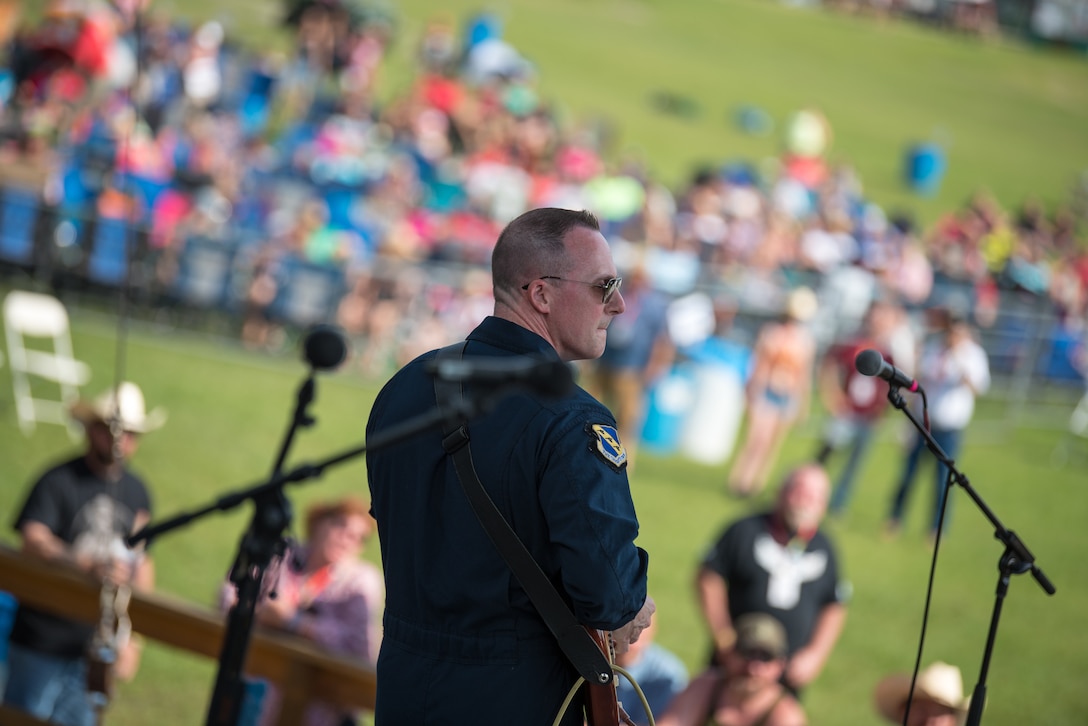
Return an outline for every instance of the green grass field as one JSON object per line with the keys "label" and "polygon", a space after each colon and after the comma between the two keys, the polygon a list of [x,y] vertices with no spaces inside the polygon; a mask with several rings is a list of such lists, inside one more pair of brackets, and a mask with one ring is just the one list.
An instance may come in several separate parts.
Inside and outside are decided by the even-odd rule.
{"label": "green grass field", "polygon": [[[1081,687],[1088,660],[1083,620],[1088,604],[1082,526],[1088,507],[1082,464],[1053,469],[1049,462],[1060,420],[1044,428],[1016,427],[1003,420],[1005,405],[993,400],[982,407],[959,465],[994,512],[1023,538],[1059,591],[1048,599],[1028,575],[1013,578],[1003,612],[990,673],[986,724],[1083,724],[1088,714]],[[210,504],[222,494],[264,480],[274,461],[306,369],[294,355],[275,358],[249,353],[232,345],[175,331],[131,326],[122,368],[142,385],[150,404],[166,406],[171,416],[165,429],[147,436],[133,464],[152,482],[158,518]],[[884,672],[912,667],[919,638],[930,554],[924,538],[929,482],[920,482],[902,537],[892,543],[880,540],[881,517],[898,465],[897,430],[907,423],[892,411],[865,468],[850,519],[832,525],[854,593],[845,633],[824,674],[809,690],[805,702],[814,724],[876,724],[870,704],[871,689]],[[632,483],[642,525],[641,543],[651,554],[651,589],[659,605],[660,639],[694,669],[702,662],[706,643],[692,594],[693,567],[722,524],[749,510],[721,493],[726,469],[644,454]],[[962,492],[956,491],[952,530],[941,547],[924,660],[942,659],[962,665],[968,690],[976,682],[993,603],[1001,548],[986,520]],[[214,677],[214,663],[151,645],[137,681],[123,687],[107,722],[120,726],[202,724]],[[230,513],[217,513],[161,538],[153,545],[161,590],[209,606],[249,519],[248,505]],[[314,428],[300,432],[287,465],[319,460],[362,443],[364,424],[377,384],[348,369],[319,376]],[[0,370],[0,452],[4,482],[0,492],[1,539],[15,541],[7,526],[31,479],[48,463],[78,449],[60,426],[44,425],[27,438],[16,427],[7,369]],[[115,372],[117,331],[109,317],[74,312],[75,352],[94,367],[88,394],[111,384]],[[287,490],[297,513],[310,501],[351,491],[366,494],[365,469],[361,461],[330,470],[319,480]],[[817,417],[794,433],[780,457],[780,472],[813,452]]]}

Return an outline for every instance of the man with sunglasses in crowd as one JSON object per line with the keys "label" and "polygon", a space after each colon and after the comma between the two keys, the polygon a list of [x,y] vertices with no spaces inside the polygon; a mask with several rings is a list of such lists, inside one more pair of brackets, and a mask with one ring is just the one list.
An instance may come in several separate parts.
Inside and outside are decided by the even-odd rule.
{"label": "man with sunglasses in crowd", "polygon": [[674,698],[667,710],[657,722],[659,726],[712,726],[728,724],[732,726],[803,726],[808,722],[803,709],[797,700],[780,682],[787,665],[788,644],[784,627],[774,616],[753,611],[736,619],[734,644],[724,656],[721,666],[712,666],[691,681],[685,689]]}
{"label": "man with sunglasses in crowd", "polygon": [[[378,524],[387,593],[383,641],[377,665],[376,724],[552,724],[578,676],[531,601],[477,519],[440,431],[432,430],[400,443],[366,452],[373,511]],[[647,554],[634,544],[639,529],[626,472],[627,456],[610,411],[577,385],[564,394],[548,395],[521,388],[507,393],[467,426],[474,468],[484,489],[581,625],[612,633],[617,651],[623,651],[649,623],[654,607],[646,594]],[[508,224],[497,241],[492,258],[495,310],[458,346],[466,363],[485,359],[492,365],[536,360],[557,364],[596,358],[603,352],[609,323],[626,309],[609,246],[591,213],[545,208],[528,211]],[[414,360],[394,375],[376,398],[367,427],[367,439],[435,410],[434,350]],[[489,392],[487,386],[470,378],[463,388],[466,400]],[[577,696],[561,723],[583,724]]]}

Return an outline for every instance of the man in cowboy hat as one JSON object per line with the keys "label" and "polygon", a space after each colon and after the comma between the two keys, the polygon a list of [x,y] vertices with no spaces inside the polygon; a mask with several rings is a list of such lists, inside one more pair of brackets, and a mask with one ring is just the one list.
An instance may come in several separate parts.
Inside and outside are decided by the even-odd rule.
{"label": "man in cowboy hat", "polygon": [[892,723],[901,724],[908,715],[907,726],[960,726],[968,713],[970,697],[964,697],[962,677],[959,668],[937,660],[918,674],[913,696],[910,700],[909,716],[906,712],[910,694],[911,676],[907,674],[894,674],[886,677],[877,684],[874,694],[875,705],[879,713]]}
{"label": "man in cowboy hat", "polygon": [[[92,401],[81,401],[73,406],[70,414],[84,425],[88,443],[83,454],[51,468],[36,481],[14,523],[24,552],[50,562],[70,565],[114,586],[127,585],[149,590],[154,583],[151,560],[125,547],[123,538],[150,520],[151,504],[146,484],[128,469],[126,462],[136,452],[140,435],[160,427],[166,415],[159,409],[147,413],[142,392],[137,385],[124,381]],[[14,619],[9,652],[10,675],[4,695],[4,703],[54,723],[75,726],[90,726],[96,719],[87,691],[87,652],[96,628],[92,625],[59,617],[21,604]],[[136,664],[135,640],[119,651],[116,672],[119,677],[131,676]]]}

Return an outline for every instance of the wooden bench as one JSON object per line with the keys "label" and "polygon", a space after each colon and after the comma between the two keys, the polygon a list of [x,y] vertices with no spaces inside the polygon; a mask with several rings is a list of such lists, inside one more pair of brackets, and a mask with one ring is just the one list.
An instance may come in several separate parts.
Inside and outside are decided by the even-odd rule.
{"label": "wooden bench", "polygon": [[[319,699],[347,709],[373,711],[376,691],[376,678],[373,668],[369,665],[320,650],[304,639],[288,635],[279,635],[255,628],[250,639],[245,670],[248,675],[267,679],[280,688],[283,698],[279,723],[283,726],[296,726],[301,723],[306,705],[310,700]],[[0,590],[8,590],[18,601],[70,618],[94,623],[98,620],[99,587],[93,579],[80,572],[27,556],[9,547],[0,546]],[[128,608],[133,630],[148,639],[214,660],[218,660],[225,627],[223,614],[164,594],[134,592]],[[0,712],[0,723],[9,724],[7,712]],[[22,726],[22,722],[11,720],[13,726]],[[40,723],[32,719],[27,724]]]}

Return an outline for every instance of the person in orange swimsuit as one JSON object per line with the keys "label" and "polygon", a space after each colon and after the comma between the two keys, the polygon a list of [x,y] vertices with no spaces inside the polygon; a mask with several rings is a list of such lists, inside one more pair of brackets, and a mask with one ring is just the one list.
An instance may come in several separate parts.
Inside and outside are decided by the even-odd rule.
{"label": "person in orange swimsuit", "polygon": [[790,294],[783,319],[766,325],[761,329],[753,351],[752,372],[746,388],[748,415],[746,435],[729,474],[729,490],[740,496],[752,496],[764,488],[782,442],[793,425],[807,416],[816,354],[816,342],[804,323],[816,312],[816,296],[809,288],[798,288]]}

